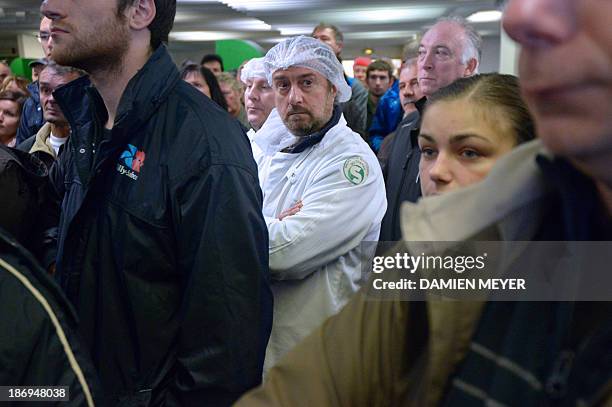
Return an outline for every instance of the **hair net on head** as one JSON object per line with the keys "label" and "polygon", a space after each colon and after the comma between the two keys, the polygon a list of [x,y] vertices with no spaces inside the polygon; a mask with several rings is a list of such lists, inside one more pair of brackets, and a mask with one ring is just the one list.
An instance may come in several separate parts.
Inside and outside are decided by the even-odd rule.
{"label": "hair net on head", "polygon": [[286,39],[269,50],[265,57],[264,63],[268,82],[272,85],[272,76],[277,70],[284,69],[294,66],[302,67],[314,70],[324,76],[336,87],[337,91],[336,101],[341,103],[349,100],[351,96],[351,89],[345,80],[343,67],[331,48],[326,44],[314,38],[303,36],[299,36]]}
{"label": "hair net on head", "polygon": [[264,64],[264,58],[263,57],[259,58],[254,58],[248,61],[244,66],[241,72],[240,79],[245,84],[248,79],[258,78],[267,79]]}

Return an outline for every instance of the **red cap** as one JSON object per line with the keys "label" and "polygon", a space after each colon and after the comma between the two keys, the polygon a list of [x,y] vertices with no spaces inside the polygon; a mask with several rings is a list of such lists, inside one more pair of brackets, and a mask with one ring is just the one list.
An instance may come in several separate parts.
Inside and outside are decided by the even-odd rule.
{"label": "red cap", "polygon": [[357,57],[354,61],[353,67],[354,66],[362,66],[367,67],[372,62],[371,58],[367,57]]}

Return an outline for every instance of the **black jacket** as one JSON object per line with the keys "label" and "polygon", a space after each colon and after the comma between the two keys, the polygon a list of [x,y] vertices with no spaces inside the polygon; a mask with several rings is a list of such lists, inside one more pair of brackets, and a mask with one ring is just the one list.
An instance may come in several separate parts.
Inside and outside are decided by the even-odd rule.
{"label": "black jacket", "polygon": [[262,198],[256,168],[247,138],[237,122],[210,100],[182,80],[165,47],[161,45],[128,84],[121,99],[112,133],[102,129],[107,117],[102,99],[83,77],[57,90],[54,95],[73,130],[66,150],[51,170],[50,179],[57,198],[62,197],[57,260],[58,279],[78,312],[83,333],[110,404],[167,405],[228,405],[248,389],[260,384],[264,353],[271,327],[272,303],[268,272],[268,232],[261,212]]}
{"label": "black jacket", "polygon": [[93,406],[99,394],[99,386],[86,350],[82,345],[77,333],[77,317],[57,285],[37,264],[33,257],[13,238],[0,227],[0,297],[2,301],[0,319],[0,386],[67,386],[69,391],[68,401],[56,404],[70,406]]}
{"label": "black jacket", "polygon": [[379,241],[398,241],[402,239],[400,224],[400,214],[401,204],[406,201],[415,202],[420,198],[421,194],[420,184],[418,179],[420,155],[420,151],[417,140],[421,121],[420,111],[422,110],[424,99],[417,103],[418,111],[404,118],[399,124],[389,147],[389,154],[383,167],[383,174],[385,178],[387,198],[387,211],[382,221]]}
{"label": "black jacket", "polygon": [[[44,244],[41,224],[40,209],[45,203],[45,184],[48,172],[43,163],[38,159],[24,152],[0,144],[0,225],[26,247],[38,256],[42,255]],[[47,235],[46,240],[48,245],[49,240]]]}
{"label": "black jacket", "polygon": [[38,81],[28,84],[28,90],[31,95],[24,104],[16,137],[16,141],[17,145],[21,143],[31,136],[36,134],[40,128],[44,125],[44,121],[42,109],[40,103],[40,99]]}

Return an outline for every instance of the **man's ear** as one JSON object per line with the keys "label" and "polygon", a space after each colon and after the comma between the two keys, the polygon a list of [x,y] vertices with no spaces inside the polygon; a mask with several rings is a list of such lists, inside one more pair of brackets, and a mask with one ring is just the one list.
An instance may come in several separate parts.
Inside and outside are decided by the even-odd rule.
{"label": "man's ear", "polygon": [[478,66],[478,62],[476,58],[471,58],[466,65],[466,67],[464,73],[464,77],[472,76],[473,75],[477,73]]}
{"label": "man's ear", "polygon": [[154,19],[156,15],[156,9],[154,0],[136,0],[134,4],[130,9],[131,9],[129,17],[130,27],[135,30],[139,30],[146,29],[151,23]]}

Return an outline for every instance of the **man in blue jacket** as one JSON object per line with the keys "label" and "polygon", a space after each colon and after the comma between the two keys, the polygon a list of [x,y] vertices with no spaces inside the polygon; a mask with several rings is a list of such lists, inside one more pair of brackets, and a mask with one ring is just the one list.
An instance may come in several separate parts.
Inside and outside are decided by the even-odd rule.
{"label": "man in blue jacket", "polygon": [[261,212],[262,196],[248,140],[236,121],[182,79],[165,46],[176,12],[176,0],[44,0],[40,11],[52,20],[52,59],[60,64],[77,67],[89,73],[94,88],[84,76],[56,90],[55,96],[73,131],[66,151],[50,172],[52,192],[61,208],[57,254],[57,277],[80,317],[82,334],[100,377],[108,405],[229,405],[243,392],[260,383],[265,349],[271,326],[271,295],[268,282],[268,234]]}

